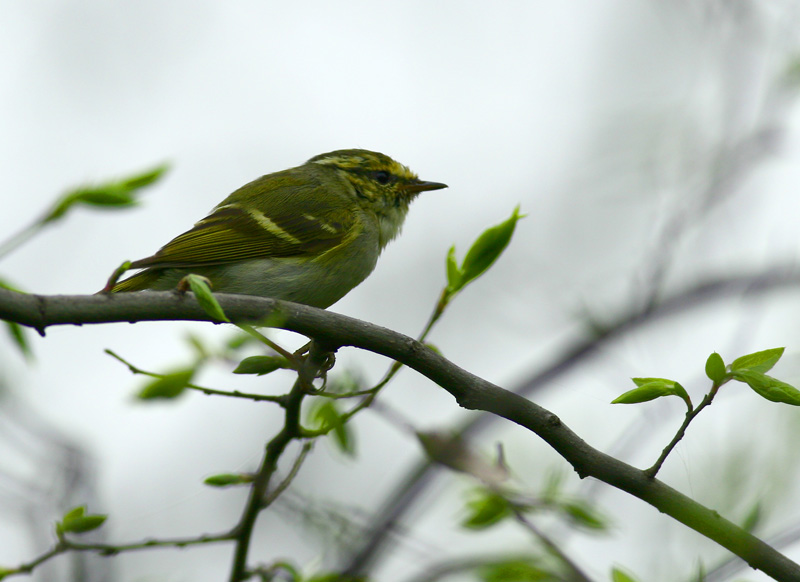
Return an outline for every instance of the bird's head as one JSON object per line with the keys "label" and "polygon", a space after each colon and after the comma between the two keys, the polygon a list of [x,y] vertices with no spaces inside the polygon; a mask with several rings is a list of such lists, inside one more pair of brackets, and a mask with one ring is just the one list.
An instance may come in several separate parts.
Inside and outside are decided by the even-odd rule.
{"label": "bird's head", "polygon": [[359,203],[376,214],[380,223],[382,247],[399,233],[410,203],[420,192],[447,188],[446,184],[419,180],[417,175],[404,165],[381,153],[359,149],[347,149],[321,154],[311,158],[308,162],[333,168],[352,185]]}

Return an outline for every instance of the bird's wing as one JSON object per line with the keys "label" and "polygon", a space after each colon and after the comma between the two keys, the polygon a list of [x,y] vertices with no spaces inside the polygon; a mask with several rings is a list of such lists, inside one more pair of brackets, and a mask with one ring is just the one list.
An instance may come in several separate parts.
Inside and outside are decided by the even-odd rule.
{"label": "bird's wing", "polygon": [[132,263],[132,268],[158,267],[189,267],[220,264],[261,258],[314,256],[336,247],[359,233],[360,229],[357,214],[321,184],[308,185],[308,180],[280,173],[265,176],[247,185],[230,197],[190,230],[178,236],[152,256]]}

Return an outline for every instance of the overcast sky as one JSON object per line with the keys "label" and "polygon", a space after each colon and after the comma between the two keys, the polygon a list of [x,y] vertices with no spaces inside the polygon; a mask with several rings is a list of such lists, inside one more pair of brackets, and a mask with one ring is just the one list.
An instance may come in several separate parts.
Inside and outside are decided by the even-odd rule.
{"label": "overcast sky", "polygon": [[[372,277],[331,309],[414,335],[422,328],[444,282],[444,257],[452,243],[462,255],[482,229],[507,217],[518,203],[526,214],[505,257],[459,298],[430,339],[450,358],[471,371],[510,388],[583,332],[587,314],[602,322],[631,307],[653,276],[653,257],[672,256],[663,282],[668,290],[705,275],[752,270],[798,257],[798,116],[786,75],[797,49],[797,2],[713,2],[359,2],[7,0],[0,5],[0,230],[8,236],[33,220],[68,186],[124,175],[168,160],[172,170],[133,210],[114,213],[79,210],[1,262],[0,275],[32,293],[95,293],[120,261],[145,257],[188,227],[237,187],[263,174],[298,165],[316,154],[345,147],[380,150],[448,189],[423,194],[412,206],[403,235],[388,247]],[[0,338],[0,372],[17,402],[88,453],[96,464],[97,510],[108,512],[111,541],[215,532],[229,526],[242,505],[239,493],[209,491],[199,483],[210,473],[251,470],[280,419],[272,408],[189,395],[177,404],[143,406],[130,399],[140,380],[102,352],[110,347],[145,369],[160,370],[190,361],[186,330],[218,342],[228,336],[220,327],[183,324],[120,325],[49,330],[45,340],[32,337],[36,360],[29,366]],[[792,299],[726,304],[623,339],[540,398],[595,447],[610,447],[644,412],[607,404],[637,375],[674,377],[702,396],[702,363],[714,349],[729,360],[747,351],[787,344],[795,372],[800,343]],[[298,491],[321,502],[331,499],[373,510],[419,453],[411,436],[369,412],[358,423],[360,459],[345,462],[321,445],[297,482]],[[736,418],[779,425],[786,418],[738,389],[685,445],[665,472],[690,494],[708,495],[703,483],[725,481],[725,466],[709,463],[710,451],[738,446]],[[602,580],[611,561],[628,565],[646,580],[674,580],[674,554],[655,556],[630,543],[645,531],[674,536],[678,555],[697,539],[647,513],[606,540],[575,541],[591,574]],[[143,553],[112,560],[118,580],[221,580],[229,565],[228,548]],[[408,371],[382,397],[420,429],[444,428],[464,415],[450,397]],[[333,563],[300,526],[285,527],[291,508],[265,517],[255,560],[287,556],[304,566],[317,557]],[[545,467],[560,464],[533,436],[505,429],[480,443],[488,452],[503,439],[512,465],[534,491]],[[419,545],[446,542],[422,528],[382,571],[389,581],[432,558]],[[18,515],[4,523],[0,515],[0,564],[16,564],[41,550],[14,536]],[[644,463],[654,458],[683,414],[679,404],[664,407],[668,427],[628,461]],[[463,480],[446,481],[451,500],[435,506],[436,525],[456,523]],[[377,358],[345,350],[337,366],[354,366],[373,381],[386,364]],[[611,515],[642,506],[614,495],[604,500]],[[223,368],[203,374],[202,383],[224,387],[232,381]],[[800,517],[796,491],[780,511],[789,519]],[[484,547],[480,538],[455,538],[459,548]],[[13,457],[34,476],[38,469],[17,450]],[[1,470],[14,475],[18,466],[0,461]],[[735,161],[742,172],[722,171]],[[302,340],[280,335],[291,346]]]}

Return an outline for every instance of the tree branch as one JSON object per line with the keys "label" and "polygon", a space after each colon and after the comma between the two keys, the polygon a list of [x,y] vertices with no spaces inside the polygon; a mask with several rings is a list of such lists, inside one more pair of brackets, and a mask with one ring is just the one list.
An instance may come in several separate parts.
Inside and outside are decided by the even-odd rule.
{"label": "tree branch", "polygon": [[[735,274],[699,282],[660,297],[655,304],[641,305],[607,321],[595,322],[587,337],[577,341],[555,357],[550,364],[544,366],[514,390],[519,395],[530,396],[597,354],[608,343],[637,329],[700,306],[733,297],[747,298],[782,289],[799,287],[800,283],[800,271],[791,261],[784,264],[775,264],[754,274]],[[432,464],[428,459],[423,459],[410,469],[399,485],[391,492],[365,537],[363,545],[349,557],[345,571],[352,574],[365,572],[387,538],[386,534],[394,528],[433,479]],[[497,420],[496,416],[484,414],[471,417],[453,431],[463,437],[475,437]]]}
{"label": "tree branch", "polygon": [[[456,366],[432,350],[409,337],[368,323],[320,309],[257,297],[218,294],[217,298],[231,321],[268,321],[268,325],[300,333],[321,342],[326,346],[355,346],[392,358],[419,372],[450,393],[462,407],[489,412],[507,419],[536,433],[571,464],[580,477],[593,477],[636,497],[721,545],[742,558],[753,567],[779,580],[800,580],[800,567],[765,543],[719,515],[656,479],[650,479],[640,470],[594,449],[573,432],[554,414],[517,394],[507,391]],[[46,296],[21,294],[0,289],[0,318],[35,328],[43,334],[48,326],[57,325],[168,320],[210,321],[191,294],[181,296],[170,292],[83,296]]]}

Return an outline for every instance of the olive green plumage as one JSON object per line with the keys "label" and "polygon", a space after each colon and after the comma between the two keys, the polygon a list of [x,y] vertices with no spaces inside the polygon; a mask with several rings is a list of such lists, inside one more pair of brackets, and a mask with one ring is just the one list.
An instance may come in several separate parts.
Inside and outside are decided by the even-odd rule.
{"label": "olive green plumage", "polygon": [[233,192],[205,218],[161,248],[155,255],[132,263],[132,268],[144,270],[113,286],[112,292],[173,289],[186,274],[195,273],[209,278],[214,291],[256,295],[288,300],[325,308],[337,301],[371,273],[383,248],[399,234],[410,203],[420,192],[444,188],[445,184],[422,181],[405,166],[380,153],[354,149],[336,151],[316,156],[301,166],[263,176]]}

